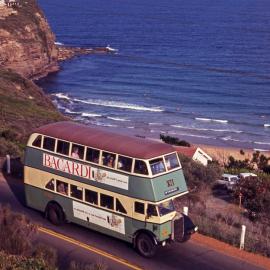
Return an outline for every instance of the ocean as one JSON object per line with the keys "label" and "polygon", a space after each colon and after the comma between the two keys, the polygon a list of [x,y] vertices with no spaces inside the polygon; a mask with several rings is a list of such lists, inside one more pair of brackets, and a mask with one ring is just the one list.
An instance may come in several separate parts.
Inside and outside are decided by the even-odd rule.
{"label": "ocean", "polygon": [[174,0],[167,1],[161,0],[90,0],[65,1],[57,0],[51,1],[39,0],[40,5],[44,11],[55,34],[57,42],[68,46],[87,47],[105,47],[109,45],[119,51],[115,54],[101,54],[82,56],[61,63],[61,70],[42,79],[38,83],[53,99],[59,110],[78,121],[91,125],[100,126],[139,136],[158,138],[160,134],[165,134],[194,143],[208,144],[222,146],[232,146],[270,151],[270,2],[266,0],[218,0],[214,1]]}

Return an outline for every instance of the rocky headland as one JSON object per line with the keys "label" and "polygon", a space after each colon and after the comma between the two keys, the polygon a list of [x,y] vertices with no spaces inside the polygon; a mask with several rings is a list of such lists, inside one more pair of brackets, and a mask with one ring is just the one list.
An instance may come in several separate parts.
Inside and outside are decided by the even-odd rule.
{"label": "rocky headland", "polygon": [[108,48],[75,48],[56,45],[55,35],[54,35],[43,12],[38,5],[36,0],[18,0],[19,4],[13,7],[8,7],[4,5],[0,6],[0,156],[8,153],[14,155],[20,155],[25,144],[28,136],[35,127],[52,122],[67,119],[56,108],[50,99],[44,93],[33,81],[45,76],[49,73],[58,71],[60,69],[59,62],[80,55],[99,53],[109,53]]}

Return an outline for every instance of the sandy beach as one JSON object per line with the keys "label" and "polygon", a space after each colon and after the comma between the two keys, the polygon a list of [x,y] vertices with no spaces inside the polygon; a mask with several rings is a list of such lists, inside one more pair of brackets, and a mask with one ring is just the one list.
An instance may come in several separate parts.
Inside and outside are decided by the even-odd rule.
{"label": "sandy beach", "polygon": [[[197,144],[193,146],[197,146],[201,148],[214,159],[217,160],[222,165],[226,164],[228,160],[229,156],[233,156],[234,158],[238,160],[251,159],[253,154],[255,151],[251,149],[235,148],[231,147],[221,147],[209,145],[208,145]],[[262,151],[264,152],[260,152],[260,153],[266,155],[264,156],[270,157],[270,151]],[[244,151],[244,155],[240,154],[241,149]]]}

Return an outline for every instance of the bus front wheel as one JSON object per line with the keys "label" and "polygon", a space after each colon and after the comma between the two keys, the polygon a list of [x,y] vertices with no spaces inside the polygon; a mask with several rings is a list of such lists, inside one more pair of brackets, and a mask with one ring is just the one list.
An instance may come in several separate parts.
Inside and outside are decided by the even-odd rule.
{"label": "bus front wheel", "polygon": [[136,241],[136,247],[139,253],[140,254],[144,257],[149,258],[153,257],[155,255],[157,248],[153,240],[148,234],[144,233],[140,233],[137,238]]}
{"label": "bus front wheel", "polygon": [[65,216],[63,211],[61,207],[58,204],[54,203],[49,203],[46,209],[46,216],[49,221],[53,224],[57,226],[61,225],[63,224],[65,220]]}

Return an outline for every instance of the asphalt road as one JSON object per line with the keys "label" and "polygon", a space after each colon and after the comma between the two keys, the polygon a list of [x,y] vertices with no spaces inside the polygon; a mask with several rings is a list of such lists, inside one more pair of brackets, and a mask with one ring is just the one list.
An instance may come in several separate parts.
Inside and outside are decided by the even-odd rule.
{"label": "asphalt road", "polygon": [[7,177],[0,175],[0,202],[3,204],[9,204],[13,210],[28,215],[36,223],[45,228],[57,233],[57,235],[39,231],[39,239],[58,250],[60,269],[67,269],[67,266],[71,260],[88,263],[100,262],[108,265],[108,269],[116,270],[129,269],[170,270],[174,269],[181,270],[251,270],[264,269],[236,258],[231,257],[207,247],[203,246],[192,240],[183,244],[176,244],[162,248],[158,251],[156,256],[151,259],[147,259],[143,258],[136,253],[129,244],[119,240],[90,230],[74,224],[66,224],[60,227],[53,226],[48,221],[44,219],[42,213],[35,211],[24,206],[24,192],[22,180]]}

